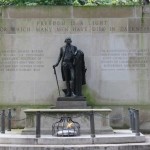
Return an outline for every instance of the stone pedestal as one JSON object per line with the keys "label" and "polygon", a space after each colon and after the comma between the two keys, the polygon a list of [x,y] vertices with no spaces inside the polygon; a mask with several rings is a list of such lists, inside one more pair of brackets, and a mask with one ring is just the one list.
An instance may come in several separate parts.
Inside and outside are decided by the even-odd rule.
{"label": "stone pedestal", "polygon": [[85,134],[89,134],[91,133],[90,128],[90,113],[93,112],[94,114],[95,130],[96,134],[107,133],[113,133],[113,129],[110,126],[109,114],[111,113],[111,109],[28,109],[23,111],[26,113],[26,123],[25,128],[22,132],[22,134],[31,134],[29,135],[35,134],[36,122],[36,113],[39,112],[41,113],[41,134],[51,134],[52,126],[55,122],[59,121],[61,117],[66,116],[71,117],[73,121],[75,121],[79,123],[80,125],[80,131],[81,135]]}
{"label": "stone pedestal", "polygon": [[64,109],[70,108],[68,109],[77,108],[75,109],[83,108],[87,108],[87,105],[86,98],[81,96],[82,97],[58,97],[56,104],[56,108],[62,108],[60,109],[66,108]]}

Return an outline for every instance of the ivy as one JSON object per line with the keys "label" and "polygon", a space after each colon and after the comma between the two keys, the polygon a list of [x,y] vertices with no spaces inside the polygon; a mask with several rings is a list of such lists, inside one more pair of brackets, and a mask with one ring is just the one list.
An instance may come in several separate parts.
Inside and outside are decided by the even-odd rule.
{"label": "ivy", "polygon": [[107,5],[117,5],[115,6],[120,5],[139,5],[141,4],[141,0],[0,0],[0,6],[8,6],[12,5],[19,6],[23,5],[28,6],[45,5],[65,5],[82,6],[90,6]]}

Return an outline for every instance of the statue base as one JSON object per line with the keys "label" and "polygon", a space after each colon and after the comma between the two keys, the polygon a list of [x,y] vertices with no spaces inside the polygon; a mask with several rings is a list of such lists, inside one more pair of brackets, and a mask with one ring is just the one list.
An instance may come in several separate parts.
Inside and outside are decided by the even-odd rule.
{"label": "statue base", "polygon": [[79,108],[84,108],[82,109],[87,108],[87,105],[86,98],[82,96],[79,97],[58,97],[56,104],[56,108],[67,109],[68,108],[69,109],[74,108],[78,109]]}

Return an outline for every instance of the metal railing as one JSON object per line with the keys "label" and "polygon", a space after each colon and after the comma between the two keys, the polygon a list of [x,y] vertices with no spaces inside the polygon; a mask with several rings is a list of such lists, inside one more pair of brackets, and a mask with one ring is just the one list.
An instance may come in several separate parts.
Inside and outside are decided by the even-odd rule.
{"label": "metal railing", "polygon": [[[41,113],[42,112],[38,111],[36,113],[36,138],[40,138],[41,136]],[[95,136],[95,127],[94,118],[94,114],[92,110],[90,113],[87,114],[90,116],[90,123],[91,137],[94,138]]]}
{"label": "metal railing", "polygon": [[6,122],[5,123],[7,117],[7,131],[11,131],[11,124],[12,118],[11,113],[11,109],[8,109],[8,116],[5,115],[5,110],[2,110],[1,115],[0,113],[1,117],[1,133],[4,134],[5,134],[5,130]]}
{"label": "metal railing", "polygon": [[[130,128],[133,134],[134,132],[136,136],[140,136],[139,125],[139,110],[138,110],[134,108],[128,108],[129,114],[128,118],[130,119]],[[7,131],[11,131],[12,125],[11,127],[12,121],[12,117],[11,109],[8,109],[7,113],[8,112],[7,117],[6,114],[5,110],[2,110],[0,114],[1,116],[1,130],[0,132],[3,134],[5,134],[6,119],[7,121]],[[90,125],[90,133],[92,138],[96,137],[95,136],[95,126],[94,115],[98,115],[99,114],[97,114],[92,111],[88,113],[84,113],[89,117]],[[41,136],[41,114],[43,114],[39,111],[37,111],[36,114],[36,128],[35,135],[36,133],[36,138],[40,138]],[[111,118],[101,115],[98,116],[103,117],[110,120],[116,120],[116,118],[112,118]],[[19,120],[13,120],[14,121],[21,121]],[[118,119],[123,119],[121,118],[117,118]],[[21,119],[21,120],[25,120],[26,119]],[[80,117],[79,115],[78,117]]]}
{"label": "metal railing", "polygon": [[140,135],[139,128],[139,110],[138,110],[134,108],[128,108],[130,119],[130,126],[132,133],[135,133],[137,137],[138,136]]}

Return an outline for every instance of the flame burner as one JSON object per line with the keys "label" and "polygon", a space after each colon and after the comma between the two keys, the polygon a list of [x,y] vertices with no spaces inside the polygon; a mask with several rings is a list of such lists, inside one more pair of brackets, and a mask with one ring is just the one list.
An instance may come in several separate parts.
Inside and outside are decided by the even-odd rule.
{"label": "flame burner", "polygon": [[80,135],[80,124],[77,122],[73,121],[71,117],[61,117],[61,119],[57,122],[52,125],[52,135],[55,136],[76,136]]}

